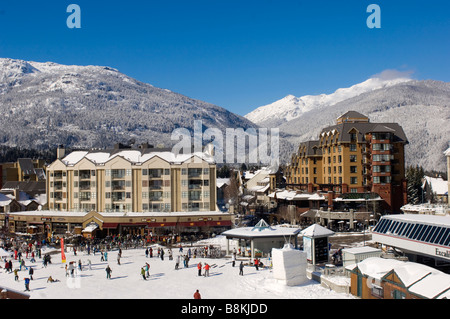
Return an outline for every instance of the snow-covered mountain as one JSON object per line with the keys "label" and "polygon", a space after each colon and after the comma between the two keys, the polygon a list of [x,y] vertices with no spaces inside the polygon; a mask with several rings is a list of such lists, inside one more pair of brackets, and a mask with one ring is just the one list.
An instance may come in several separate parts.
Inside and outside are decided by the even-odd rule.
{"label": "snow-covered mountain", "polygon": [[85,148],[110,146],[117,142],[125,143],[133,138],[137,143],[148,142],[154,145],[163,144],[167,146],[175,144],[170,139],[172,131],[176,128],[187,128],[192,131],[195,119],[202,120],[204,127],[212,127],[221,129],[237,127],[245,128],[257,126],[251,122],[218,106],[194,99],[138,81],[109,67],[65,65],[49,62],[44,63],[0,58],[0,144],[5,145],[40,149],[61,144],[71,147]]}
{"label": "snow-covered mountain", "polygon": [[292,95],[288,95],[282,99],[268,105],[262,106],[245,115],[246,118],[259,125],[270,127],[277,127],[284,123],[298,118],[309,111],[327,107],[361,94],[382,88],[390,87],[399,83],[403,83],[412,80],[407,77],[402,77],[391,79],[387,79],[383,77],[375,77],[375,76],[363,82],[352,86],[348,88],[341,88],[330,94],[311,95],[307,95],[300,97],[296,97]]}
{"label": "snow-covered mountain", "polygon": [[[291,155],[295,150],[300,142],[318,138],[318,134],[324,127],[335,124],[336,119],[341,115],[350,110],[355,110],[369,117],[371,122],[395,122],[400,124],[403,128],[409,141],[406,147],[406,165],[420,165],[429,170],[446,171],[446,160],[442,153],[450,146],[450,83],[430,80],[423,81],[399,79],[400,80],[384,82],[381,88],[368,90],[359,94],[349,93],[348,97],[336,103],[320,104],[310,108],[293,119],[285,118],[278,122],[280,133],[290,147],[284,148],[280,153],[284,162],[288,162]],[[353,87],[364,87],[373,80],[369,80]],[[335,93],[348,91],[353,91],[349,89],[339,89]],[[266,121],[257,123],[264,126],[270,122]]]}

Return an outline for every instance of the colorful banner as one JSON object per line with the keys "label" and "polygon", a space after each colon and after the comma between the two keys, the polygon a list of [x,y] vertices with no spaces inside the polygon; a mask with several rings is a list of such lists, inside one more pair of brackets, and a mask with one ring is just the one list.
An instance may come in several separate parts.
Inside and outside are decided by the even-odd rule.
{"label": "colorful banner", "polygon": [[66,258],[64,250],[64,240],[62,237],[60,241],[61,243],[61,255],[62,263],[65,263],[66,262]]}

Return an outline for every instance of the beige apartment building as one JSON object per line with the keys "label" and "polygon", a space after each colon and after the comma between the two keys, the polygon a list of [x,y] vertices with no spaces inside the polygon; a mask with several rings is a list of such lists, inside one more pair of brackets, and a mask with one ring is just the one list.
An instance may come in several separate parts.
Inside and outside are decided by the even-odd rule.
{"label": "beige apartment building", "polygon": [[216,211],[216,166],[213,158],[205,153],[196,153],[175,155],[168,149],[152,148],[145,144],[137,148],[127,148],[118,144],[113,149],[80,151],[75,151],[65,155],[63,149],[58,149],[58,159],[47,167],[47,193],[49,210],[67,211],[128,212],[197,212]]}

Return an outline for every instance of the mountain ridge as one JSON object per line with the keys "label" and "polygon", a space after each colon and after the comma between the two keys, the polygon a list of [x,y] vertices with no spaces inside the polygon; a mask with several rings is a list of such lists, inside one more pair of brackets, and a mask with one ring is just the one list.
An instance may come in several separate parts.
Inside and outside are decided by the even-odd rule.
{"label": "mountain ridge", "polygon": [[155,145],[162,144],[169,146],[174,144],[170,137],[174,129],[183,127],[193,131],[194,119],[202,120],[203,129],[210,127],[218,128],[223,131],[229,127],[258,127],[254,123],[221,107],[139,81],[124,74],[113,68],[104,66],[88,66],[66,65],[50,62],[36,62],[5,58],[0,58],[0,111],[3,115],[0,121],[0,144],[7,146],[17,146],[41,149],[63,144],[69,147],[89,148],[94,147],[106,147],[118,142],[124,143],[134,138],[137,143],[148,142]]}
{"label": "mountain ridge", "polygon": [[291,154],[295,151],[300,142],[318,138],[319,132],[324,128],[335,124],[336,119],[341,115],[350,110],[356,111],[368,116],[371,122],[395,122],[400,124],[404,130],[409,141],[406,147],[406,165],[421,165],[427,170],[446,171],[446,160],[443,153],[450,145],[450,93],[450,83],[432,80],[410,80],[360,94],[331,105],[320,108],[313,109],[292,120],[285,121],[278,126],[280,130],[290,147],[282,157],[288,162]]}

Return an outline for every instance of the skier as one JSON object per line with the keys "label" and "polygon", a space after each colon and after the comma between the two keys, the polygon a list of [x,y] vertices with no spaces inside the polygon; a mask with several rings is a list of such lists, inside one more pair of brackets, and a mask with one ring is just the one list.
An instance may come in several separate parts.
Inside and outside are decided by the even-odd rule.
{"label": "skier", "polygon": [[200,261],[197,266],[198,272],[198,276],[201,276],[202,264]]}
{"label": "skier", "polygon": [[150,258],[154,257],[153,256],[153,249],[151,246],[149,250]]}
{"label": "skier", "polygon": [[119,266],[120,264],[120,256],[121,258],[120,254],[120,252],[117,257],[117,262]]}
{"label": "skier", "polygon": [[259,262],[258,258],[255,258],[254,263],[255,268],[258,272],[259,268]]}
{"label": "skier", "polygon": [[91,265],[91,261],[89,258],[87,261],[89,269],[90,270],[92,270]]}
{"label": "skier", "polygon": [[194,299],[201,299],[201,294],[200,296],[199,290],[195,290],[197,291],[194,293]]}
{"label": "skier", "polygon": [[111,275],[112,269],[108,266],[110,265],[108,265],[105,270],[107,274],[107,278],[106,276],[107,279],[111,279]]}
{"label": "skier", "polygon": [[150,277],[149,272],[150,266],[147,262],[145,266],[146,273],[146,276],[147,278]]}
{"label": "skier", "polygon": [[146,278],[144,267],[141,267],[141,274],[144,280],[148,280]]}
{"label": "skier", "polygon": [[145,252],[146,258],[148,258],[149,252],[148,248],[146,248]]}
{"label": "skier", "polygon": [[242,261],[241,262],[239,266],[239,270],[240,269],[239,275],[242,275],[243,277],[243,273],[244,265]]}
{"label": "skier", "polygon": [[19,281],[18,273],[18,269],[14,269],[15,281]]}
{"label": "skier", "polygon": [[105,251],[104,256],[105,261],[108,261],[108,257],[107,259],[108,255],[107,251]]}
{"label": "skier", "polygon": [[236,256],[233,252],[232,259],[232,267],[235,267],[236,257]]}
{"label": "skier", "polygon": [[161,248],[160,254],[162,262],[164,259],[164,255],[165,253],[163,249]]}

